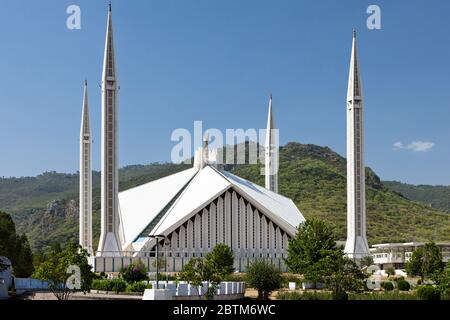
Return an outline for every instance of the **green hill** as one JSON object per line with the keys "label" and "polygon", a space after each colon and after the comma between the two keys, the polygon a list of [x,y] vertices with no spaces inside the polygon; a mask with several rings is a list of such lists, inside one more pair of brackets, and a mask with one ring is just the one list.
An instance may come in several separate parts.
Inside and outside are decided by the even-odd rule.
{"label": "green hill", "polygon": [[423,203],[437,209],[445,212],[450,213],[450,186],[442,186],[420,185],[415,185],[403,183],[396,181],[383,181],[383,184],[390,189],[403,195],[407,198],[411,200]]}
{"label": "green hill", "polygon": [[[45,247],[56,241],[63,242],[70,240],[76,241],[78,236],[78,215],[77,198],[78,176],[74,175],[48,173],[36,178],[0,179],[0,210],[11,212],[19,232],[26,232],[33,248],[38,249]],[[286,196],[292,198],[306,218],[316,217],[335,223],[340,237],[345,240],[346,232],[346,160],[329,148],[295,143],[290,143],[280,149],[279,192]],[[368,238],[370,243],[422,240],[450,241],[450,215],[426,205],[412,201],[386,187],[371,169],[366,168]],[[127,166],[120,170],[120,189],[124,190],[167,175],[186,169],[189,165],[161,164]],[[264,184],[264,176],[260,175],[261,165],[233,165],[226,168],[233,173],[262,185]],[[98,238],[100,227],[99,206],[99,172],[94,173],[94,239]],[[7,195],[3,194],[6,189]]]}

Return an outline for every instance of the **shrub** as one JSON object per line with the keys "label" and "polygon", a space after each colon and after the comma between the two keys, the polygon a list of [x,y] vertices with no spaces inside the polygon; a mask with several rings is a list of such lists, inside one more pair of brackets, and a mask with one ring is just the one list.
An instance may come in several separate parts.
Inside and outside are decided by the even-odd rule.
{"label": "shrub", "polygon": [[210,285],[205,295],[206,299],[213,299],[216,290],[220,283],[234,271],[233,265],[234,261],[233,251],[225,244],[217,244],[212,251],[207,254],[205,258],[196,258],[190,259],[188,263],[183,266],[183,270],[179,275],[180,279],[188,282],[192,285],[200,285],[202,281],[208,281]]}
{"label": "shrub", "polygon": [[328,292],[302,292],[304,293],[293,291],[295,292],[291,292],[281,291],[277,294],[277,299],[280,300],[332,300],[332,294]]}
{"label": "shrub", "polygon": [[107,280],[107,279],[96,279],[92,281],[91,289],[95,290],[106,291],[119,292],[123,292],[126,290],[127,284],[124,280],[120,279]]}
{"label": "shrub", "polygon": [[110,280],[100,279],[94,279],[92,282],[91,289],[95,290],[106,291],[111,291],[111,282]]}
{"label": "shrub", "polygon": [[213,269],[218,276],[218,278],[222,279],[228,275],[234,272],[234,256],[233,252],[230,247],[222,243],[216,244],[211,252],[207,254],[206,259],[210,265],[211,264]]}
{"label": "shrub", "polygon": [[420,286],[417,290],[417,296],[422,300],[440,300],[440,294],[439,290],[438,290],[432,286],[428,285],[423,285],[425,286]]}
{"label": "shrub", "polygon": [[390,300],[417,300],[417,299],[416,295],[408,293],[406,293],[398,291],[385,291],[383,292],[374,292],[354,293],[350,293],[349,296],[349,300],[383,300],[381,301]]}
{"label": "shrub", "polygon": [[127,285],[126,292],[139,293],[141,293],[145,291],[145,289],[150,289],[152,288],[151,284],[147,285],[146,283],[142,282],[136,282],[132,284],[128,286]]}
{"label": "shrub", "polygon": [[249,285],[254,288],[258,290],[258,297],[261,299],[268,299],[272,291],[281,287],[282,281],[281,272],[273,265],[263,260],[259,260],[254,262],[250,264],[247,270],[247,280]]}
{"label": "shrub", "polygon": [[405,280],[401,280],[397,281],[397,286],[400,291],[409,291],[411,286],[409,282]]}
{"label": "shrub", "polygon": [[394,276],[395,274],[395,269],[393,267],[389,267],[384,271],[390,276]]}
{"label": "shrub", "polygon": [[302,281],[297,275],[291,274],[283,274],[282,277],[282,286],[286,288],[289,286],[289,282],[295,282],[297,287],[301,287]]}
{"label": "shrub", "polygon": [[166,273],[162,272],[164,273],[159,273],[159,279],[163,279],[169,281],[178,281],[179,279],[177,275],[176,274],[172,274]]}
{"label": "shrub", "polygon": [[342,300],[340,301],[348,300],[348,295],[346,291],[344,290],[337,290],[337,291],[332,293],[332,300]]}
{"label": "shrub", "polygon": [[120,271],[121,277],[126,281],[131,284],[135,282],[139,282],[141,281],[148,280],[147,271],[146,267],[140,259],[136,262],[131,264],[124,268]]}
{"label": "shrub", "polygon": [[247,281],[246,275],[242,273],[233,273],[231,274],[230,274],[224,278],[224,281],[240,282],[244,282]]}
{"label": "shrub", "polygon": [[111,286],[110,291],[117,292],[115,293],[123,292],[125,291],[127,287],[127,283],[124,280],[120,279],[114,279],[109,281]]}
{"label": "shrub", "polygon": [[394,288],[394,286],[392,282],[388,281],[385,281],[381,283],[381,287],[386,291],[392,291]]}
{"label": "shrub", "polygon": [[450,292],[448,291],[444,291],[446,292],[441,293],[441,300],[450,300]]}

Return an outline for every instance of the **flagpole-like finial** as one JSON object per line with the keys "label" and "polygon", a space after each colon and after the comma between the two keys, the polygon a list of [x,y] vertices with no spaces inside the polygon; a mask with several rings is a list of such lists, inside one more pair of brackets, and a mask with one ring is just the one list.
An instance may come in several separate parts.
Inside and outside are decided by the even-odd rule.
{"label": "flagpole-like finial", "polygon": [[111,13],[112,9],[112,5],[110,0],[109,2],[109,10]]}
{"label": "flagpole-like finial", "polygon": [[270,93],[269,98],[271,101],[272,99],[272,93]]}
{"label": "flagpole-like finial", "polygon": [[353,29],[353,38],[356,38],[356,29]]}
{"label": "flagpole-like finial", "polygon": [[87,79],[85,79],[85,86],[87,86],[88,82],[87,84]]}

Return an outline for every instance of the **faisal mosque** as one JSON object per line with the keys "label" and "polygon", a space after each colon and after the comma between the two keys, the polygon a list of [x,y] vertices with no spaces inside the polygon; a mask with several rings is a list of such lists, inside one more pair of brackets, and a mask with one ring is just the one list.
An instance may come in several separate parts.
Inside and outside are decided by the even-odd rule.
{"label": "faisal mosque", "polygon": [[[257,259],[269,259],[283,271],[289,240],[295,236],[297,227],[306,220],[292,200],[278,194],[278,152],[274,142],[275,127],[272,106],[272,97],[270,97],[265,145],[265,188],[221,169],[217,159],[217,150],[209,150],[207,137],[202,148],[196,151],[193,167],[188,169],[119,193],[118,188],[118,87],[111,4],[108,13],[101,89],[102,99],[101,172],[101,233],[97,251],[92,247],[92,190],[91,139],[87,85],[85,81],[80,138],[80,206],[79,237],[80,245],[89,251],[95,271],[116,272],[129,263],[139,259],[145,263],[149,270],[154,270],[155,250],[159,249],[160,255],[165,256],[165,269],[169,272],[181,271],[184,264],[192,257],[201,257],[212,250],[216,244],[225,243],[234,251],[236,270],[244,271],[250,262]],[[370,254],[366,238],[365,181],[364,172],[363,107],[362,87],[356,49],[356,34],[354,31],[346,106],[347,120],[347,198],[348,208],[346,253],[352,258],[359,258]]]}

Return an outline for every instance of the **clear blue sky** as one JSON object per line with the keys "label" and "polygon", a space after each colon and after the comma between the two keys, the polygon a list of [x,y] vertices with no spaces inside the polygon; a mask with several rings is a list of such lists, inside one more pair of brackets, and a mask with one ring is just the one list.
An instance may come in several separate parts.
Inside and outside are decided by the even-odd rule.
{"label": "clear blue sky", "polygon": [[[127,1],[115,0],[112,5],[120,86],[120,165],[168,161],[174,143],[170,141],[171,132],[178,127],[192,129],[194,120],[203,120],[205,128],[260,128],[265,126],[268,94],[273,92],[275,118],[283,144],[289,141],[326,145],[345,156],[346,130],[345,103],[352,27],[359,31],[359,51],[365,94],[366,118],[366,165],[370,166],[384,179],[394,179],[412,183],[450,184],[450,41],[450,1],[298,1],[252,0],[240,1],[218,0]],[[94,146],[94,169],[100,168],[100,84],[106,20],[107,1],[99,0],[0,0],[0,176],[36,175],[44,171],[75,172],[78,168],[78,146],[83,80],[88,78]],[[368,4],[378,4],[382,11],[382,30],[368,30],[366,26]],[[71,3],[81,6],[82,30],[68,30],[66,9]],[[432,148],[425,144],[411,144],[415,141],[435,143]]]}

